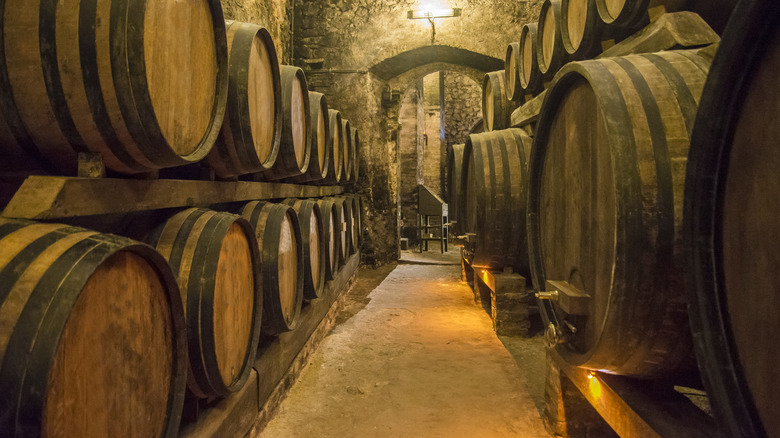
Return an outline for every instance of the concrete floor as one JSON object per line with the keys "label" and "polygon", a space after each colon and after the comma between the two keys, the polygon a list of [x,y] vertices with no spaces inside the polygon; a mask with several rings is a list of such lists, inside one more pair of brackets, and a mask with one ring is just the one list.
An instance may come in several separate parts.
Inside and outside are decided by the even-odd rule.
{"label": "concrete floor", "polygon": [[362,271],[337,326],[321,345],[260,437],[548,437],[539,414],[543,402],[544,352],[541,339],[498,338],[493,331],[489,316],[474,302],[471,290],[460,278],[460,265],[446,264],[437,250],[430,258],[438,264],[420,264],[426,260],[407,261],[397,266]]}

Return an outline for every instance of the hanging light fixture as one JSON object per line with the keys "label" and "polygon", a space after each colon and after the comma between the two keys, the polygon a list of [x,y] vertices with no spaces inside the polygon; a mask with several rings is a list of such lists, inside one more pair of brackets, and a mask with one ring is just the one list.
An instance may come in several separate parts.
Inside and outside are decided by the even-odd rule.
{"label": "hanging light fixture", "polygon": [[447,9],[443,8],[425,8],[418,10],[409,10],[407,14],[407,19],[427,19],[431,25],[432,29],[431,41],[431,45],[435,44],[435,38],[436,32],[434,19],[439,18],[443,18],[460,17],[462,12],[462,8],[451,8]]}

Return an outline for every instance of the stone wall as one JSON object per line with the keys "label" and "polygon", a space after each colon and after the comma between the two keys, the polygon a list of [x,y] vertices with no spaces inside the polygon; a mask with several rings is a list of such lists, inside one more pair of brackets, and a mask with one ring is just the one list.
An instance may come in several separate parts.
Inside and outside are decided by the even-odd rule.
{"label": "stone wall", "polygon": [[223,16],[227,19],[257,24],[267,29],[274,40],[279,62],[288,65],[292,64],[292,52],[293,44],[292,31],[294,12],[294,3],[300,3],[289,0],[222,0]]}
{"label": "stone wall", "polygon": [[481,106],[482,96],[482,86],[464,74],[445,72],[445,141],[446,145],[461,144],[466,142],[470,130],[482,116]]}

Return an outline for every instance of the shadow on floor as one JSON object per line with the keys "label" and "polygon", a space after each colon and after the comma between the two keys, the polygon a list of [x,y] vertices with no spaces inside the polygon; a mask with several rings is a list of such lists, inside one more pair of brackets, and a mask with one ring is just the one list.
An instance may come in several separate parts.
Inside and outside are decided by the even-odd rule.
{"label": "shadow on floor", "polygon": [[336,325],[342,324],[359,312],[371,301],[367,296],[394,270],[397,265],[396,262],[376,268],[371,268],[363,266],[360,267],[356,281],[346,297],[347,302],[344,308],[337,317],[336,321]]}

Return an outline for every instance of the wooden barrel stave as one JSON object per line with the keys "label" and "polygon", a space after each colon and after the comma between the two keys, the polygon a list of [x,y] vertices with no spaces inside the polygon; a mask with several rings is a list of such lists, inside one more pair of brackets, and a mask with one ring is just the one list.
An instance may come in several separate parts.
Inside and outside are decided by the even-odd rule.
{"label": "wooden barrel stave", "polygon": [[319,298],[324,290],[326,269],[326,260],[328,253],[326,249],[328,236],[324,229],[324,222],[322,213],[317,203],[311,200],[293,199],[285,199],[284,203],[290,205],[297,214],[301,230],[304,265],[304,300],[313,300]]}
{"label": "wooden barrel stave", "polygon": [[538,31],[537,36],[537,62],[542,76],[544,80],[552,80],[557,72],[568,59],[568,57],[564,48],[561,35],[561,0],[546,0],[542,5],[539,20],[537,26]]}
{"label": "wooden barrel stave", "polygon": [[561,40],[564,49],[571,60],[579,60],[592,58],[602,51],[601,40],[609,38],[605,32],[607,28],[599,16],[595,0],[561,0],[561,20],[560,24]]}
{"label": "wooden barrel stave", "polygon": [[281,83],[276,52],[272,38],[266,29],[254,24],[237,22],[226,20],[227,29],[229,60],[229,81],[227,107],[225,117],[220,134],[214,147],[205,159],[205,163],[214,169],[216,174],[223,179],[263,171],[272,167],[276,160],[279,150],[282,112]]}
{"label": "wooden barrel stave", "polygon": [[178,213],[152,232],[146,239],[166,258],[177,278],[185,308],[190,362],[189,389],[200,398],[225,395],[240,390],[248,378],[259,340],[263,298],[260,294],[260,278],[255,275],[259,265],[259,255],[252,228],[245,220],[236,215],[192,208]]}
{"label": "wooden barrel stave", "polygon": [[520,80],[519,76],[521,73],[521,49],[519,41],[508,44],[505,57],[505,77],[506,95],[507,99],[514,101],[519,101],[523,95],[523,90],[520,86]]}
{"label": "wooden barrel stave", "polygon": [[689,136],[706,72],[684,52],[665,52],[568,64],[559,75],[540,117],[531,161],[528,224],[534,288],[545,291],[547,280],[565,281],[591,297],[589,315],[566,315],[557,307],[544,305],[550,314],[577,327],[577,334],[570,334],[557,349],[568,363],[618,374],[646,377],[657,376],[690,366],[691,350],[679,265],[682,188]]}
{"label": "wooden barrel stave", "polygon": [[[112,436],[177,436],[187,376],[186,331],[182,304],[173,274],[161,256],[146,245],[127,239],[69,226],[0,219],[0,304],[0,320],[6,329],[0,331],[0,387],[4,396],[0,400],[0,428],[11,436],[94,436],[108,433]],[[138,417],[148,420],[139,424]]]}
{"label": "wooden barrel stave", "polygon": [[263,315],[262,332],[269,335],[275,335],[296,329],[300,321],[300,314],[304,291],[304,265],[303,248],[300,225],[294,209],[288,205],[254,201],[244,205],[241,209],[241,215],[252,225],[260,250],[260,270],[262,279]]}
{"label": "wooden barrel stave", "polygon": [[523,26],[521,33],[519,45],[520,50],[518,74],[519,84],[520,88],[527,94],[531,94],[535,95],[543,89],[543,80],[541,71],[539,70],[538,57],[538,35],[536,23],[530,23]]}
{"label": "wooden barrel stave", "polygon": [[[138,173],[200,161],[208,153],[216,138],[223,118],[227,89],[227,47],[221,9],[217,1],[205,0],[198,3],[133,3],[117,0],[58,7],[48,2],[10,7],[3,13],[2,42],[5,48],[0,65],[0,95],[2,102],[0,137],[2,161],[10,164],[1,170],[45,171],[62,174],[75,174],[77,152],[100,153],[108,169],[123,173]],[[171,44],[169,40],[182,38],[191,42],[187,46]],[[80,26],[84,20],[100,23],[96,26]],[[188,87],[170,87],[184,82]],[[119,18],[111,20],[113,10]]]}
{"label": "wooden barrel stave", "polygon": [[511,268],[522,275],[528,276],[528,257],[525,234],[525,211],[528,175],[527,162],[533,140],[521,129],[509,129],[471,135],[464,148],[462,168],[460,193],[464,194],[458,215],[462,220],[463,232],[477,234],[471,264],[476,267],[494,269]]}
{"label": "wooden barrel stave", "polygon": [[686,181],[684,223],[688,307],[699,366],[715,418],[725,435],[742,438],[777,436],[780,432],[780,420],[775,414],[776,372],[778,353],[773,341],[778,328],[776,288],[779,262],[775,244],[779,238],[776,211],[771,207],[780,189],[776,167],[779,161],[776,145],[779,92],[775,75],[780,63],[780,5],[775,1],[753,0],[738,4],[724,34],[704,89],[692,136]]}

